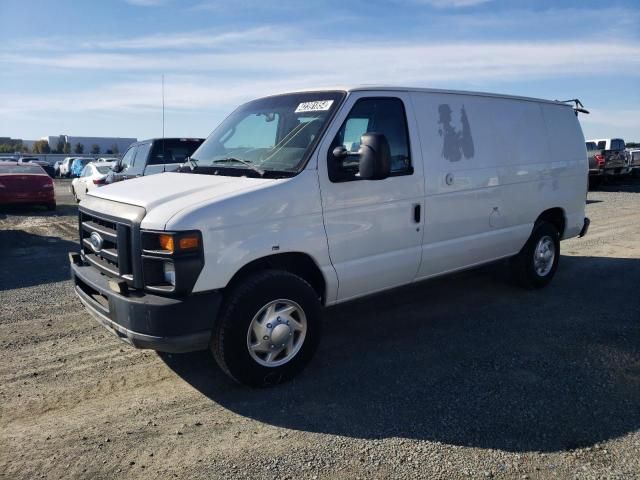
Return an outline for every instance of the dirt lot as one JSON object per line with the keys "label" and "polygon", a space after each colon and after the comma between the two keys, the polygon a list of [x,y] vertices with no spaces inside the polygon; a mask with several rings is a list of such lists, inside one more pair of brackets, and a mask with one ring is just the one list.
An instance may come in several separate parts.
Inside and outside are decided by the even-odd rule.
{"label": "dirt lot", "polygon": [[66,252],[75,249],[76,209],[66,191],[68,181],[57,181],[60,207],[55,214],[27,208],[0,211],[0,479],[61,478],[341,478],[640,478],[640,181],[627,180],[590,192],[587,211],[593,222],[588,237],[564,242],[560,268],[552,285],[544,291],[523,291],[508,284],[501,264],[405,288],[327,311],[325,336],[314,362],[297,380],[270,390],[251,390],[233,384],[220,373],[206,354],[159,356],[153,352],[135,350],[115,338],[89,316],[72,294]]}

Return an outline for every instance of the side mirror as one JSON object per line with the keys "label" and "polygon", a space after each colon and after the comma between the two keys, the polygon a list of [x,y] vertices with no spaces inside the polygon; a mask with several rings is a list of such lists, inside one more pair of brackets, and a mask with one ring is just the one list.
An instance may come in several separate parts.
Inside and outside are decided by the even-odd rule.
{"label": "side mirror", "polygon": [[360,160],[359,161],[359,175],[361,179],[376,180],[386,179],[390,174],[391,160],[389,143],[384,134],[378,133],[365,133],[361,138],[361,143],[359,151]]}
{"label": "side mirror", "polygon": [[122,169],[122,164],[119,162],[118,162],[112,167],[112,171],[115,173],[119,173]]}

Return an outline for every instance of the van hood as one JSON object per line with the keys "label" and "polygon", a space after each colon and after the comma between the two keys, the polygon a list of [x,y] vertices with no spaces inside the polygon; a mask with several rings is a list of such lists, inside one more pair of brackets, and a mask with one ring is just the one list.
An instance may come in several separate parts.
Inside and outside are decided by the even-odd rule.
{"label": "van hood", "polygon": [[184,209],[202,202],[215,202],[224,200],[249,191],[260,189],[283,180],[275,179],[268,179],[168,172],[122,181],[88,191],[90,196],[141,207],[145,209],[147,217],[152,216],[155,223],[165,223],[173,216]]}

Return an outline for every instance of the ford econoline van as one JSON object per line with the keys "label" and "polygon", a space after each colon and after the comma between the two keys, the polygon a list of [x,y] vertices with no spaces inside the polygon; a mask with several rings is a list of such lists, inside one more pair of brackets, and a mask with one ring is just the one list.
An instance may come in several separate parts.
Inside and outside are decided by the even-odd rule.
{"label": "ford econoline van", "polygon": [[70,255],[75,292],[91,314],[112,332],[135,347],[177,352],[210,349],[222,369],[238,382],[256,386],[272,385],[292,377],[309,362],[320,339],[322,308],[392,288],[507,258],[517,281],[526,288],[544,288],[554,276],[560,260],[560,240],[585,235],[589,223],[585,216],[588,168],[584,138],[573,107],[560,102],[492,94],[410,88],[364,87],[291,93],[253,100],[232,112],[177,171],[129,180],[90,191],[79,207],[80,251]]}

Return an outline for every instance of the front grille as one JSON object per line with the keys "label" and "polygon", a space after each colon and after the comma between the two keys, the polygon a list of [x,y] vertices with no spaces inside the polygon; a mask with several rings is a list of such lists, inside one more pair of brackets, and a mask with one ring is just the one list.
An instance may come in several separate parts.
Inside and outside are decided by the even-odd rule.
{"label": "front grille", "polygon": [[[122,278],[133,285],[134,281],[132,263],[132,228],[129,223],[84,210],[79,212],[80,244],[85,260],[107,275]],[[90,240],[95,231],[102,239],[102,247],[96,251]]]}

